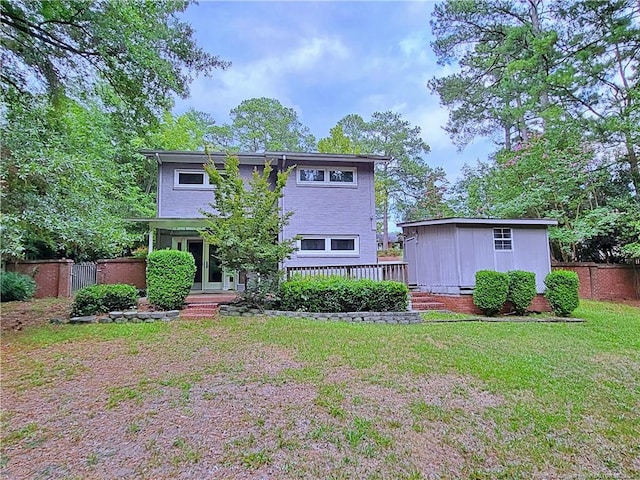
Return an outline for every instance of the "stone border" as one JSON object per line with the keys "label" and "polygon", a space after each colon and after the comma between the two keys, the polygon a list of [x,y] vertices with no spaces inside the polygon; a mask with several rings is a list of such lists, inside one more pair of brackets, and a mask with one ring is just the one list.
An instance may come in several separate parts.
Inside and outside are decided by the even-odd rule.
{"label": "stone border", "polygon": [[230,305],[220,305],[219,310],[220,315],[225,316],[237,316],[250,317],[262,315],[277,317],[284,317],[300,319],[308,319],[320,321],[339,321],[353,323],[372,323],[395,324],[414,324],[424,322],[419,312],[414,311],[408,312],[349,312],[329,313],[307,312],[288,311],[249,309],[246,307],[238,307]]}
{"label": "stone border", "polygon": [[68,323],[73,324],[104,323],[152,323],[158,321],[170,321],[179,317],[180,311],[176,310],[169,311],[148,312],[128,311],[123,312],[117,311],[109,312],[108,315],[103,316],[91,315],[93,316],[71,317]]}

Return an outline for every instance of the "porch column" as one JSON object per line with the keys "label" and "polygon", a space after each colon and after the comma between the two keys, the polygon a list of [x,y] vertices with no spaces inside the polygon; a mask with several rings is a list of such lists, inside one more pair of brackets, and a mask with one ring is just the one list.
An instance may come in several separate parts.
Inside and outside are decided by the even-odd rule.
{"label": "porch column", "polygon": [[151,226],[149,229],[148,244],[148,254],[152,253],[153,249],[153,244],[154,230]]}

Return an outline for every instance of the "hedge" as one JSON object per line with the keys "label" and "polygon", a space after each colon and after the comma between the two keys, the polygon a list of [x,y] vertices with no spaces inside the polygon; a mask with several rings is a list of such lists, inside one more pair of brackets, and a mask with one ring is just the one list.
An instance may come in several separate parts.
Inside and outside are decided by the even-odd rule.
{"label": "hedge", "polygon": [[15,301],[22,301],[30,299],[34,295],[36,288],[36,283],[30,276],[15,272],[2,272],[0,275],[0,297],[2,302]]}
{"label": "hedge", "polygon": [[535,273],[517,270],[507,272],[509,282],[507,300],[512,303],[516,314],[523,315],[526,311],[537,294],[536,286]]}
{"label": "hedge", "polygon": [[149,303],[165,310],[181,309],[193,283],[196,270],[194,256],[188,252],[167,249],[154,251],[147,258],[147,296]]}
{"label": "hedge", "polygon": [[548,274],[545,278],[544,282],[546,287],[545,296],[549,302],[555,314],[561,316],[567,316],[577,308],[579,304],[579,280],[576,272],[564,270],[555,270]]}
{"label": "hedge", "polygon": [[283,282],[280,287],[280,309],[291,311],[325,312],[329,313],[365,311],[406,311],[408,307],[408,287],[402,283],[390,281],[356,280],[339,277],[304,277]]}
{"label": "hedge", "polygon": [[93,315],[113,311],[119,311],[129,309],[137,304],[138,292],[134,286],[123,284],[100,284],[82,288],[76,293],[71,312],[71,316],[80,316]]}
{"label": "hedge", "polygon": [[507,299],[509,284],[509,278],[506,273],[489,270],[482,270],[475,273],[475,287],[473,293],[473,303],[488,316],[492,316],[500,312]]}

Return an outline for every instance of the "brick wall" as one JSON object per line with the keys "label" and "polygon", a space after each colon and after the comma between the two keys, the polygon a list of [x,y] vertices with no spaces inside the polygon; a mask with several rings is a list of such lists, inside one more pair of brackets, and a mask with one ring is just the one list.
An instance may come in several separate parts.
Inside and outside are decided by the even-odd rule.
{"label": "brick wall", "polygon": [[[433,294],[433,300],[444,304],[446,309],[454,312],[481,315],[483,312],[474,305],[472,295],[439,295]],[[543,312],[550,312],[551,308],[550,305],[543,295],[538,294],[533,300],[531,305],[528,310],[530,311]],[[511,305],[507,302],[502,312],[505,313],[512,311]]]}
{"label": "brick wall", "polygon": [[562,269],[577,272],[580,284],[579,293],[580,298],[600,300],[615,300],[640,299],[640,266],[612,264],[580,263],[553,263],[552,270]]}
{"label": "brick wall", "polygon": [[23,261],[6,264],[7,270],[22,273],[31,276],[36,281],[36,287],[35,298],[54,297],[71,297],[71,279],[73,260],[62,259],[62,260]]}
{"label": "brick wall", "polygon": [[137,288],[142,289],[146,289],[146,262],[144,259],[130,258],[118,258],[114,259],[97,260],[97,284],[110,284],[121,283],[133,285]]}

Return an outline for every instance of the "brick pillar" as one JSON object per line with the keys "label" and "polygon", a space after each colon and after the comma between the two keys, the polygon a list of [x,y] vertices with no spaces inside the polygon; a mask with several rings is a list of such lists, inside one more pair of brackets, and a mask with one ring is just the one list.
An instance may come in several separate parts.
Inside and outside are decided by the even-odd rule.
{"label": "brick pillar", "polygon": [[63,260],[58,264],[59,270],[58,276],[57,297],[70,297],[72,293],[72,268],[74,263],[73,260]]}

